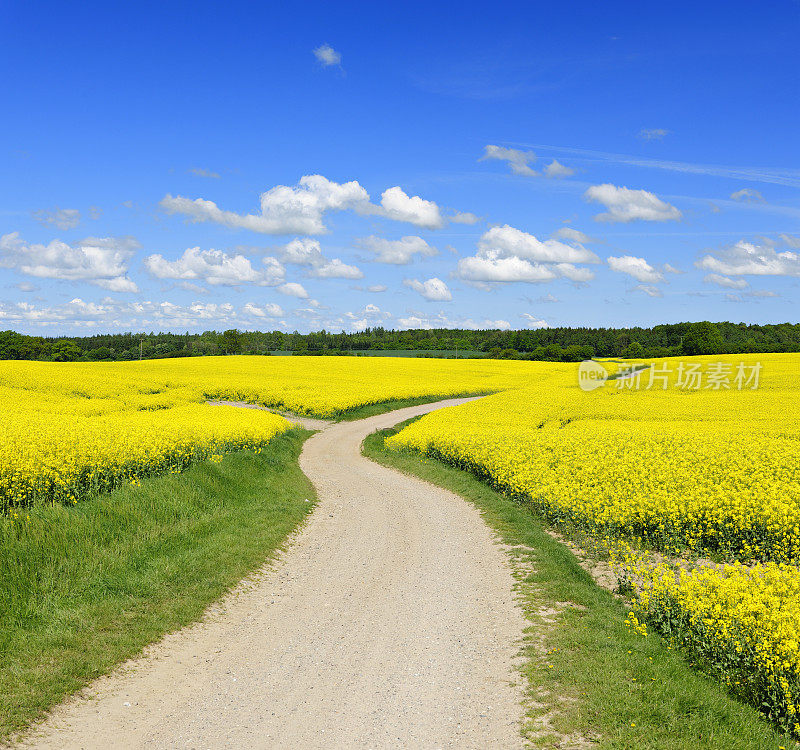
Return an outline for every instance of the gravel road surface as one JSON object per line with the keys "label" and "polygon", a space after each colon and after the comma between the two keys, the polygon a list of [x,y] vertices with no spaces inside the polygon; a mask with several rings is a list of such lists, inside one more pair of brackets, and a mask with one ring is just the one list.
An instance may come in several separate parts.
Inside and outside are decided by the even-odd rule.
{"label": "gravel road surface", "polygon": [[526,622],[514,600],[512,573],[506,557],[474,508],[458,496],[370,462],[359,454],[365,435],[413,416],[462,402],[455,400],[412,407],[358,421],[330,425],[306,442],[299,464],[318,489],[319,505],[279,558],[209,611],[202,622],[172,634],[59,708],[31,733],[24,745],[48,748],[520,748],[521,690],[514,664]]}

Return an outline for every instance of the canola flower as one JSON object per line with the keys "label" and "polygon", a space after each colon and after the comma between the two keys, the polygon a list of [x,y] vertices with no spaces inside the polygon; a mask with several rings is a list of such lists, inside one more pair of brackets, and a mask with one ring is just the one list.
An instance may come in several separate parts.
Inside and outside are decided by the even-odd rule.
{"label": "canola flower", "polygon": [[[700,553],[713,552],[733,560],[800,560],[800,391],[798,355],[758,355],[764,370],[758,390],[728,390],[630,389],[612,381],[588,394],[578,388],[575,366],[551,366],[553,370],[531,386],[500,393],[472,403],[427,415],[387,441],[389,446],[412,449],[472,471],[507,492],[525,500],[548,520],[603,537],[632,539],[670,554],[687,549]],[[706,359],[740,360],[743,356]]]}
{"label": "canola flower", "polygon": [[[648,372],[641,375],[638,389],[611,381],[589,394],[578,389],[576,372],[554,372],[537,383],[422,417],[386,442],[392,447],[417,451],[468,470],[529,505],[552,522],[589,533],[610,548],[625,551],[615,560],[620,581],[630,585],[634,605],[625,623],[645,636],[650,628],[685,650],[743,699],[748,700],[784,729],[800,737],[800,520],[800,356],[795,353],[728,357],[692,358],[691,363],[732,365],[742,360],[764,365],[758,390],[647,388]],[[692,555],[711,552],[734,563],[717,566],[702,561],[690,570]],[[666,563],[652,564],[654,556],[636,551],[651,548],[667,554]]]}
{"label": "canola flower", "polygon": [[738,564],[717,567],[700,566],[690,571],[664,564],[651,567],[629,560],[621,565],[621,572],[634,583],[636,612],[631,612],[627,623],[643,632],[643,621],[647,622],[673,645],[685,649],[708,670],[715,674],[733,693],[755,705],[770,719],[795,736],[800,735],[800,575],[794,565],[770,562],[749,567]]}
{"label": "canola flower", "polygon": [[359,406],[394,399],[425,396],[435,397],[500,390],[525,382],[528,363],[514,362],[363,358],[211,357],[120,363],[51,363],[7,361],[0,363],[0,416],[4,429],[0,437],[0,512],[44,502],[76,503],[92,493],[109,490],[124,483],[135,484],[148,475],[181,471],[194,461],[208,458],[217,462],[225,452],[258,448],[292,426],[282,417],[262,411],[206,404],[208,400],[242,401],[332,418]]}

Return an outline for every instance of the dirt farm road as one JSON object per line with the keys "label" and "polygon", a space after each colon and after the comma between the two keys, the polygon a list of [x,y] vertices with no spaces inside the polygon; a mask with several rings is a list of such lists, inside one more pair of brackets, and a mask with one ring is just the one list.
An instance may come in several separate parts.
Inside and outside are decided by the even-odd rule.
{"label": "dirt farm road", "polygon": [[333,424],[306,441],[299,464],[318,489],[319,505],[281,557],[215,607],[202,622],[166,637],[140,657],[94,683],[85,695],[62,704],[28,737],[23,747],[60,748],[520,748],[521,692],[513,665],[526,622],[514,601],[512,573],[507,558],[474,508],[458,496],[380,466],[360,456],[360,445],[367,433],[463,400],[453,400],[404,409],[358,421]]}

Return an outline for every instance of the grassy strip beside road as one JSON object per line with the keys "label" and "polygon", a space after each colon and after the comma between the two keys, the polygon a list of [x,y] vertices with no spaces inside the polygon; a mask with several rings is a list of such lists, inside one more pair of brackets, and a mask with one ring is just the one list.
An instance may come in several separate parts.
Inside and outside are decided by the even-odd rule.
{"label": "grassy strip beside road", "polygon": [[364,454],[375,461],[456,492],[474,504],[516,558],[520,598],[532,623],[525,649],[524,672],[529,688],[527,737],[538,747],[555,747],[566,738],[585,739],[595,748],[673,750],[733,748],[744,750],[761,750],[797,747],[793,741],[780,736],[751,708],[730,697],[722,687],[693,670],[681,656],[667,649],[656,636],[643,637],[624,625],[627,613],[621,602],[596,585],[567,548],[549,536],[530,510],[492,489],[469,473],[414,453],[386,450],[384,440],[403,426],[369,435],[364,444]]}
{"label": "grassy strip beside road", "polygon": [[127,486],[71,507],[41,507],[20,513],[20,519],[0,518],[0,740],[27,726],[54,704],[167,633],[199,619],[207,606],[268,560],[315,505],[314,489],[296,463],[308,430],[295,430],[279,436],[257,453],[247,451],[226,455],[218,462],[204,461],[179,474],[146,479],[137,487]]}

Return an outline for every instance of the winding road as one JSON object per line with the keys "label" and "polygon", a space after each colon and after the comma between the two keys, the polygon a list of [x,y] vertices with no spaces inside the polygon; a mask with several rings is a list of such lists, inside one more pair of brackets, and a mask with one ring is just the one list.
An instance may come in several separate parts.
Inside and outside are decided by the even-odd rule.
{"label": "winding road", "polygon": [[363,420],[329,425],[306,442],[299,463],[318,490],[319,504],[281,556],[211,610],[202,622],[167,636],[143,655],[94,683],[86,694],[62,704],[26,739],[25,747],[56,748],[521,748],[522,692],[514,665],[526,622],[514,599],[512,573],[506,556],[474,508],[459,496],[373,463],[360,455],[360,445],[367,434],[417,415],[463,402],[453,400],[403,409]]}

